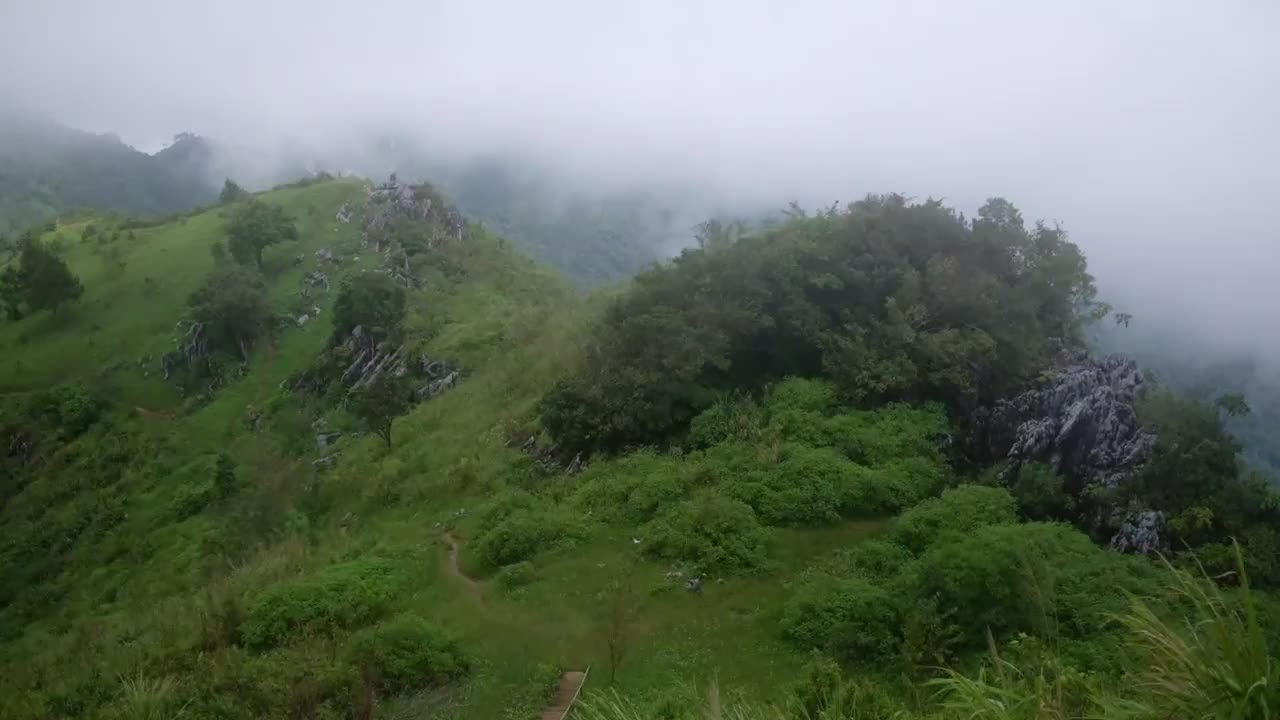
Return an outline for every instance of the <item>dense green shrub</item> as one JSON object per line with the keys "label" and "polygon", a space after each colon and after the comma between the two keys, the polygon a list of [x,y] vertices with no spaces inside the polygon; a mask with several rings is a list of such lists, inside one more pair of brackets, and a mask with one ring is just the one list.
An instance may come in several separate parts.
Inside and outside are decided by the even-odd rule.
{"label": "dense green shrub", "polygon": [[844,412],[814,423],[814,430],[823,445],[837,448],[855,462],[875,466],[891,463],[906,457],[917,457],[936,460],[940,457],[939,447],[951,430],[942,406],[934,403],[919,407],[902,404],[891,404],[872,411],[862,410]]}
{"label": "dense green shrub", "polygon": [[967,532],[981,526],[1011,523],[1017,520],[1012,496],[1003,489],[978,486],[962,486],[944,492],[941,497],[928,499],[903,513],[894,523],[890,536],[893,541],[915,553],[919,553],[934,543],[944,532]]}
{"label": "dense green shrub", "polygon": [[928,548],[908,576],[901,578],[901,590],[907,597],[935,597],[941,609],[954,613],[954,622],[973,645],[983,644],[988,629],[997,634],[1013,631],[1062,633],[1065,637],[1083,637],[1103,630],[1112,615],[1125,609],[1125,591],[1140,592],[1148,588],[1154,571],[1146,559],[1119,555],[1097,547],[1083,534],[1067,526],[1047,523],[979,527]]}
{"label": "dense green shrub", "polygon": [[530,509],[535,503],[534,497],[524,490],[508,488],[501,491],[492,496],[481,508],[477,514],[478,527],[481,534],[493,529],[509,516],[518,511]]}
{"label": "dense green shrub", "polygon": [[764,401],[764,408],[770,424],[778,428],[786,437],[797,440],[805,440],[804,434],[810,431],[815,419],[824,417],[834,410],[837,404],[837,391],[833,384],[825,380],[795,377],[791,377],[778,382],[769,388]]}
{"label": "dense green shrub", "polygon": [[105,407],[97,397],[81,384],[76,383],[57,386],[47,393],[44,400],[46,415],[64,438],[77,437],[89,429],[97,420]]}
{"label": "dense green shrub", "polygon": [[[927,398],[939,401],[958,414],[1010,393],[1036,374],[1055,348],[1085,346],[1084,324],[1105,314],[1082,254],[1061,229],[1042,223],[1028,229],[1018,211],[1004,199],[992,199],[970,220],[936,201],[912,202],[900,195],[873,196],[811,217],[797,211],[781,224],[693,249],[636,277],[626,292],[613,297],[573,371],[543,398],[542,425],[567,449],[591,451],[674,441],[725,391],[757,391],[785,376],[828,379],[842,398],[866,403]],[[824,415],[822,386],[809,386],[778,403]]]}
{"label": "dense green shrub", "polygon": [[281,206],[254,199],[250,200],[232,211],[226,225],[228,247],[237,262],[261,268],[264,249],[269,246],[298,239],[298,231],[293,219],[289,217]]}
{"label": "dense green shrub", "polygon": [[348,654],[357,671],[374,682],[377,687],[389,693],[400,693],[443,684],[466,676],[470,670],[470,663],[456,642],[437,627],[420,618],[405,616],[353,633],[348,646]]}
{"label": "dense green shrub", "polygon": [[733,396],[720,399],[693,419],[690,425],[689,444],[695,448],[704,448],[726,442],[751,442],[759,439],[765,432],[763,417],[760,407],[748,396]]}
{"label": "dense green shrub", "polygon": [[901,612],[897,598],[884,587],[861,577],[848,577],[832,583],[811,583],[787,601],[781,626],[786,637],[802,647],[826,650],[847,662],[870,662],[890,657],[899,651],[901,640],[897,630],[901,624]]}
{"label": "dense green shrub", "polygon": [[1235,585],[1239,583],[1238,551],[1251,586],[1257,588],[1273,588],[1280,584],[1280,532],[1272,528],[1256,526],[1246,530],[1236,543],[1209,543],[1178,554],[1178,563],[1192,572],[1202,570],[1222,585]]}
{"label": "dense green shrub", "polygon": [[811,525],[837,522],[848,509],[851,486],[858,482],[863,470],[834,450],[793,444],[782,447],[780,460],[775,466],[737,472],[736,479],[728,480],[723,486],[725,493],[750,505],[765,523],[780,525]]}
{"label": "dense green shrub", "polygon": [[852,517],[889,517],[935,493],[945,480],[945,469],[934,461],[922,458],[905,458],[889,465],[873,468],[853,464],[859,471],[851,480],[845,500],[846,515]]}
{"label": "dense green shrub", "polygon": [[912,559],[910,554],[900,545],[883,540],[867,540],[837,551],[828,559],[805,571],[805,575],[812,578],[833,577],[831,578],[861,577],[871,581],[881,582],[897,576]]}
{"label": "dense green shrub", "polygon": [[250,648],[265,648],[286,644],[303,635],[328,634],[335,630],[355,627],[372,621],[386,610],[397,588],[397,578],[391,562],[375,559],[348,562],[328,567],[310,576],[278,584],[263,592],[250,607],[247,618],[240,628],[241,641]]}
{"label": "dense green shrub", "polygon": [[889,692],[885,686],[869,678],[846,679],[838,663],[829,656],[815,654],[814,658],[801,669],[801,678],[792,691],[795,713],[794,717],[807,719],[856,720],[877,720],[902,716],[900,699]]}
{"label": "dense green shrub", "polygon": [[531,558],[538,553],[581,535],[581,527],[564,512],[538,507],[515,509],[482,536],[476,544],[479,555],[489,566],[497,568]]}
{"label": "dense green shrub", "polygon": [[494,580],[498,587],[506,591],[511,591],[535,582],[538,576],[536,569],[532,563],[526,560],[514,563],[501,568],[494,576]]}
{"label": "dense green shrub", "polygon": [[768,531],[760,525],[751,507],[739,501],[710,492],[705,492],[668,510],[641,528],[642,551],[651,557],[692,563],[699,572],[722,571],[728,572],[749,570],[760,566],[765,562],[769,536]]}
{"label": "dense green shrub", "polygon": [[1064,491],[1064,482],[1062,476],[1055,472],[1051,466],[1041,463],[1029,463],[1018,468],[1015,475],[1009,482],[1009,489],[1015,499],[1020,515],[1031,520],[1044,520],[1067,519],[1074,508],[1074,499]]}
{"label": "dense green shrub", "polygon": [[392,339],[399,337],[406,312],[406,293],[389,276],[379,273],[363,273],[343,277],[334,306],[332,343],[342,343],[357,325],[369,336],[377,340]]}
{"label": "dense green shrub", "polygon": [[638,524],[649,520],[660,511],[681,499],[690,488],[688,467],[678,459],[648,451],[641,451],[615,459],[594,463],[582,474],[580,487],[575,496],[575,503],[597,518],[608,521],[625,521]]}

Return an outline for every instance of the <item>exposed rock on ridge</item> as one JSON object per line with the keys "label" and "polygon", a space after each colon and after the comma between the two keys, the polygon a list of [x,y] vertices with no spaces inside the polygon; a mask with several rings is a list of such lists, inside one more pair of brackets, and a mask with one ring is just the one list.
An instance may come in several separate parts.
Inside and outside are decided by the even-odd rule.
{"label": "exposed rock on ridge", "polygon": [[[990,460],[1006,459],[1008,463],[1001,476],[1012,479],[1024,463],[1045,462],[1065,478],[1065,491],[1079,497],[1091,484],[1112,489],[1128,484],[1140,473],[1155,449],[1157,436],[1141,427],[1135,406],[1146,390],[1146,381],[1135,361],[1125,356],[1113,355],[1098,359],[1082,356],[1069,358],[1042,386],[974,413],[974,438],[979,454]],[[1094,515],[1089,522],[1106,539],[1109,529],[1124,526],[1131,531],[1123,540],[1118,532],[1111,541],[1114,548],[1127,551],[1150,552],[1161,548],[1163,541],[1163,519],[1159,513],[1141,513],[1125,518],[1118,507],[1093,507]]]}

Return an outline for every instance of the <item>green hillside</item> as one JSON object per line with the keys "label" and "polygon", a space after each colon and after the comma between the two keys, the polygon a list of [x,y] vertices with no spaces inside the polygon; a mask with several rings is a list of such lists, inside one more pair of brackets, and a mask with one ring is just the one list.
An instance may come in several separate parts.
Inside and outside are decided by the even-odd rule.
{"label": "green hillside", "polygon": [[139,152],[113,136],[91,134],[65,127],[47,119],[9,112],[0,107],[0,236],[12,235],[67,212],[82,209],[113,210],[136,216],[159,216],[181,211],[215,199],[217,193],[206,174],[210,149],[199,137],[180,135],[172,145],[153,155]]}
{"label": "green hillside", "polygon": [[[0,324],[0,705],[6,718],[539,718],[565,670],[591,669],[578,718],[796,717],[823,718],[1045,718],[1094,716],[1125,704],[1130,717],[1265,717],[1280,699],[1271,642],[1275,604],[1268,593],[1242,590],[1228,537],[1240,537],[1248,575],[1264,590],[1280,583],[1275,497],[1236,469],[1234,445],[1211,410],[1157,393],[1143,420],[1163,434],[1141,481],[1109,491],[1030,463],[1010,474],[969,442],[977,409],[1056,380],[1059,351],[1083,345],[1083,326],[1100,313],[1082,255],[1058,230],[1026,227],[1011,205],[995,200],[972,222],[937,204],[881,196],[742,238],[725,232],[609,295],[583,296],[483,227],[465,222],[434,189],[325,178],[152,224],[83,216],[39,237],[85,286],[79,300]],[[1105,550],[1090,519],[1100,510],[1158,509],[1177,548],[1195,547],[1222,588],[1147,558]],[[1187,642],[1179,617],[1205,622],[1203,636]],[[237,238],[266,244],[261,261],[237,250]],[[1161,637],[1186,640],[1175,668]],[[209,346],[185,351],[196,321]],[[380,435],[381,422],[401,403],[412,405]],[[1180,685],[1153,687],[1152,667]],[[1173,596],[1181,582],[1202,602]]]}

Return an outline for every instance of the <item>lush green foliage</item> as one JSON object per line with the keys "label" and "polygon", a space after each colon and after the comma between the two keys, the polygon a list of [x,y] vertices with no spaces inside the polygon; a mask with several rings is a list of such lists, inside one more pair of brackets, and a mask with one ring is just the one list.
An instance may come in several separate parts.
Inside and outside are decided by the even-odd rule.
{"label": "lush green foliage", "polygon": [[935,201],[915,204],[895,195],[877,196],[811,218],[798,214],[778,228],[684,253],[673,262],[640,275],[629,292],[612,302],[579,368],[545,398],[541,419],[557,440],[576,449],[609,449],[675,439],[722,389],[755,389],[787,375],[830,377],[842,396],[862,402],[931,398],[960,411],[1001,396],[1038,371],[1045,355],[1064,345],[1083,344],[1082,323],[1107,309],[1094,303],[1095,290],[1081,254],[1060,229],[1039,225],[1029,231],[1012,204],[992,199],[971,222]]}
{"label": "lush green foliage", "polygon": [[348,397],[347,408],[353,415],[361,420],[371,432],[382,438],[388,448],[392,446],[392,431],[394,419],[405,413],[412,406],[412,390],[403,381],[388,374],[383,374],[364,386],[351,392]]}
{"label": "lush green foliage", "polygon": [[386,275],[378,273],[363,273],[343,278],[334,307],[333,338],[336,343],[344,340],[354,328],[360,327],[374,339],[395,339],[400,333],[405,316],[406,302],[405,292]]}
{"label": "lush green foliage", "polygon": [[1280,521],[1280,497],[1266,478],[1243,468],[1237,458],[1241,446],[1227,431],[1219,411],[1207,403],[1162,390],[1151,395],[1141,409],[1142,418],[1159,436],[1156,453],[1126,499],[1166,512],[1174,547],[1226,542],[1227,538],[1238,538],[1260,583],[1270,584],[1280,571],[1275,550],[1274,529]]}
{"label": "lush green foliage", "polygon": [[477,553],[491,567],[498,568],[527,560],[536,554],[572,540],[582,534],[581,524],[565,512],[532,503],[526,506],[513,508],[501,515],[477,540]]}
{"label": "lush green foliage", "polygon": [[49,310],[56,312],[62,305],[78,300],[84,292],[84,287],[78,278],[73,275],[65,261],[34,235],[26,235],[17,244],[17,264],[0,271],[0,303],[11,320],[21,318],[25,313]]}
{"label": "lush green foliage", "polygon": [[765,562],[767,549],[770,540],[768,532],[759,523],[749,505],[712,493],[704,493],[672,507],[641,528],[642,551],[647,555],[661,559],[689,563],[697,573],[716,572],[738,572],[759,568]]}
{"label": "lush green foliage", "polygon": [[463,677],[470,671],[470,663],[456,642],[437,627],[418,617],[400,617],[353,634],[349,642],[348,652],[353,664],[380,689],[393,693],[418,690],[452,681]]}
{"label": "lush green foliage", "polygon": [[974,486],[964,486],[945,491],[940,498],[927,499],[900,515],[894,523],[889,537],[915,554],[937,543],[944,533],[967,534],[983,526],[1013,523],[1016,519],[1014,499],[1003,489]]}
{"label": "lush green foliage", "polygon": [[219,195],[219,204],[227,204],[250,198],[252,196],[239,185],[227,177],[224,182],[223,186]]}
{"label": "lush green foliage", "polygon": [[326,634],[370,623],[386,610],[396,589],[396,574],[393,566],[387,561],[371,559],[331,566],[314,575],[278,585],[265,592],[253,603],[240,630],[241,639],[247,647],[261,649],[290,643],[307,635]]}
{"label": "lush green foliage", "polygon": [[227,222],[226,228],[228,247],[233,257],[241,264],[252,264],[257,267],[262,268],[263,251],[269,246],[298,239],[298,231],[293,221],[280,206],[258,200],[250,200],[244,204],[235,208]]}
{"label": "lush green foliage", "polygon": [[[384,292],[297,295],[322,242],[346,277],[386,278],[384,263],[405,260],[360,246],[359,224],[333,221],[343,204],[359,215],[366,188],[354,182],[316,181],[267,195],[298,223],[301,263],[256,276],[269,305],[295,316],[316,309],[348,330],[391,307],[396,342],[468,368],[463,382],[396,419],[396,444],[386,449],[332,393],[302,392],[292,381],[328,353],[345,369],[344,337],[327,323],[285,324],[247,350],[251,361],[203,404],[188,404],[141,356],[172,351],[183,304],[214,267],[208,250],[234,205],[131,231],[103,219],[46,232],[45,242],[64,235],[70,269],[85,278],[85,301],[75,313],[29,317],[0,327],[0,340],[10,357],[0,417],[0,663],[0,700],[14,717],[124,717],[148,713],[203,718],[532,717],[547,703],[557,669],[593,668],[588,693],[604,684],[613,647],[626,648],[614,685],[645,718],[733,717],[786,711],[835,718],[921,717],[1029,717],[1026,707],[1080,714],[1122,697],[1151,707],[1150,718],[1186,714],[1157,700],[1138,672],[1164,663],[1113,621],[1132,613],[1131,590],[1175,633],[1196,645],[1173,620],[1195,604],[1166,594],[1151,562],[1109,553],[1065,525],[1017,522],[1017,518],[1060,517],[1058,478],[1028,466],[1003,489],[966,485],[991,473],[960,461],[964,394],[923,380],[888,405],[819,367],[801,379],[770,368],[772,335],[735,339],[744,355],[698,378],[706,397],[648,448],[572,462],[571,446],[549,447],[538,409],[557,378],[574,378],[576,352],[600,337],[576,297],[478,227],[443,237],[438,226],[398,226],[416,278],[399,301]],[[1212,510],[1204,562],[1226,585],[1243,583],[1233,553],[1217,533],[1240,527],[1246,570],[1274,568],[1280,546],[1248,484],[1224,482],[1219,436],[1175,415],[1169,447],[1203,487],[1155,488],[1172,506]],[[1207,694],[1252,681],[1266,662],[1225,663],[1237,649],[1270,658],[1264,646],[1195,649],[1195,671],[1167,675]],[[869,238],[845,227],[869,207],[791,225],[810,244],[870,273],[922,237],[909,227],[862,262],[821,238],[823,226],[845,239]],[[814,285],[779,285],[756,294],[772,317],[837,306],[813,271]],[[704,228],[703,254],[748,263],[736,248],[757,241],[723,225]],[[1263,592],[1223,589],[1222,607],[1253,597],[1264,640],[1280,610]],[[850,323],[880,342],[884,317],[849,299]],[[716,674],[735,691],[722,697],[673,685]],[[966,685],[925,685],[951,666]],[[116,246],[127,264],[107,264],[97,249]],[[943,293],[943,275],[926,272],[928,293]],[[1233,620],[1218,634],[1252,638]],[[928,356],[917,335],[904,358]],[[915,222],[935,215],[887,206]],[[811,270],[810,247],[790,259]],[[702,579],[699,594],[682,590],[694,575]],[[1171,463],[1152,465],[1174,483]],[[1013,281],[991,297],[1009,301]]]}
{"label": "lush green foliage", "polygon": [[236,353],[247,362],[250,349],[259,336],[268,331],[271,314],[264,281],[256,271],[233,266],[217,268],[188,299],[192,319],[204,325],[212,349]]}

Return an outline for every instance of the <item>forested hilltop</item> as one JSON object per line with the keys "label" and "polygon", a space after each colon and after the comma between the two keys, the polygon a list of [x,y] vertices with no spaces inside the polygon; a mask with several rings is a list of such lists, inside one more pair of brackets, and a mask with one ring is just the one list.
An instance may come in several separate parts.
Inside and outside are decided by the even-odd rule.
{"label": "forested hilltop", "polygon": [[883,194],[814,214],[795,207],[768,229],[711,221],[698,226],[697,245],[609,293],[585,297],[484,224],[469,221],[436,186],[321,176],[253,195],[228,182],[219,205],[156,222],[79,214],[22,237],[0,267],[0,622],[0,707],[12,718],[535,718],[559,702],[560,685],[590,668],[574,718],[1271,718],[1280,704],[1276,587],[1280,585],[1280,504],[1266,479],[1244,467],[1224,422],[1249,411],[1244,398],[1230,393],[1197,399],[1174,392],[1125,357],[1088,355],[1089,327],[1111,321],[1079,249],[1060,227],[1026,222],[1011,202],[994,198],[969,219],[940,203]]}
{"label": "forested hilltop", "polygon": [[133,216],[160,216],[182,211],[216,199],[217,189],[208,174],[210,148],[202,139],[190,134],[178,135],[172,144],[154,155],[141,152],[108,135],[96,135],[69,128],[46,118],[0,109],[0,236],[12,236],[69,211],[88,208],[117,211]]}

